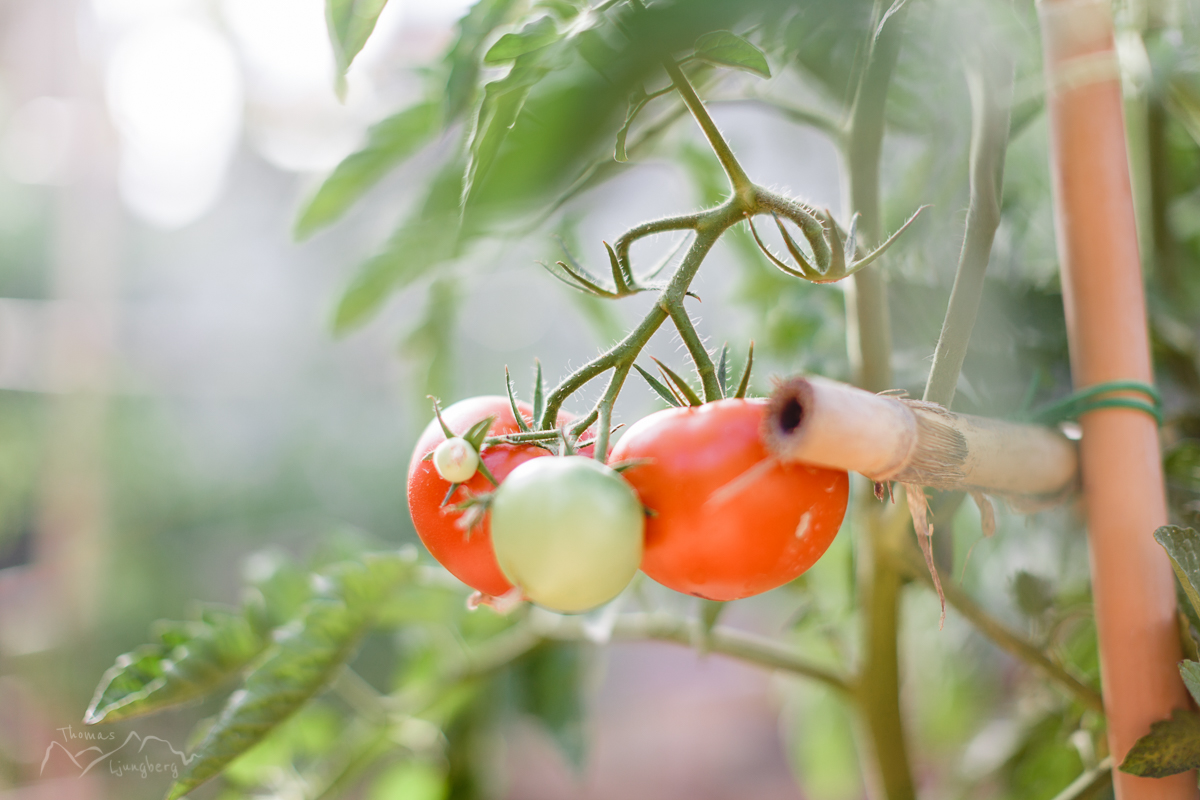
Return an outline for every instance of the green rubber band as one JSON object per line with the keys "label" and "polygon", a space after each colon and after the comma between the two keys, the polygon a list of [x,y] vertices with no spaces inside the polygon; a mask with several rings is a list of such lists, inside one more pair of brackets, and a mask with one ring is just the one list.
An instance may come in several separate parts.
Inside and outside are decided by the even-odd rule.
{"label": "green rubber band", "polygon": [[[1092,386],[1074,393],[1068,397],[1045,408],[1033,415],[1032,420],[1046,424],[1052,424],[1068,420],[1076,420],[1084,414],[1104,408],[1126,408],[1147,413],[1155,419],[1160,427],[1163,423],[1161,394],[1152,386],[1138,381],[1113,381]],[[1120,391],[1132,391],[1144,394],[1150,401],[1124,397],[1105,397],[1104,395]]]}

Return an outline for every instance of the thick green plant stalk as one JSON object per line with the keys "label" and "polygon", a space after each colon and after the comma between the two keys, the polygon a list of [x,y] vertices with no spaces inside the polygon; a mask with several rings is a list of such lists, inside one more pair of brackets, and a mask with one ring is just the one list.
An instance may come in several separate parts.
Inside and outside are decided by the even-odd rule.
{"label": "thick green plant stalk", "polygon": [[[891,514],[900,522],[889,526],[885,509],[880,509],[869,495],[863,495],[857,518],[863,522],[858,549],[858,589],[862,612],[862,661],[857,678],[857,711],[863,723],[864,755],[869,755],[867,781],[874,794],[892,800],[913,800],[915,793],[899,699],[900,684],[898,643],[900,591],[904,582],[888,553],[894,538],[907,534],[903,514]],[[879,173],[887,92],[902,42],[904,8],[885,13],[885,3],[876,2],[876,16],[880,25],[861,77],[850,120],[846,149],[850,209],[860,214],[859,233],[871,245],[880,241],[883,234],[879,194]],[[878,268],[869,268],[856,274],[846,291],[848,350],[859,386],[876,392],[891,388],[891,342],[885,282]]]}
{"label": "thick green plant stalk", "polygon": [[[902,41],[903,8],[884,10],[889,4],[876,1],[876,18],[880,21],[856,94],[846,139],[846,159],[848,171],[849,211],[860,215],[858,226],[861,237],[871,246],[883,240],[883,229],[879,189],[879,174],[887,95],[893,70],[898,57]],[[855,275],[852,282],[845,283],[849,356],[855,368],[856,383],[863,388],[878,392],[891,388],[891,334],[884,279],[879,270],[869,268]]]}

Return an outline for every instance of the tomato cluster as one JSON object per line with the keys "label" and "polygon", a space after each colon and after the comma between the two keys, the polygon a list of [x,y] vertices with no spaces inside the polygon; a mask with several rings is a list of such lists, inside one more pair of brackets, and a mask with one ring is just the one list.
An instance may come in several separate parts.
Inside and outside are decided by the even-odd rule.
{"label": "tomato cluster", "polygon": [[[714,600],[734,600],[767,591],[800,576],[825,552],[841,525],[848,499],[848,477],[845,472],[777,461],[767,453],[758,434],[766,406],[762,400],[727,399],[701,405],[660,411],[634,423],[613,449],[609,462],[627,465],[621,474],[585,455],[551,459],[549,450],[531,444],[489,443],[477,456],[484,467],[454,489],[429,456],[447,438],[437,419],[421,435],[409,468],[408,501],[417,532],[432,554],[454,575],[483,594],[498,597],[518,587],[522,596],[555,611],[578,612],[604,603],[620,592],[640,567],[649,577],[674,590]],[[507,398],[481,397],[459,402],[442,412],[442,422],[458,436],[490,415],[492,436],[520,431]],[[451,439],[437,460],[452,478],[474,457]],[[491,493],[482,515],[464,516],[461,501]],[[518,413],[529,415],[529,407],[518,403]]]}

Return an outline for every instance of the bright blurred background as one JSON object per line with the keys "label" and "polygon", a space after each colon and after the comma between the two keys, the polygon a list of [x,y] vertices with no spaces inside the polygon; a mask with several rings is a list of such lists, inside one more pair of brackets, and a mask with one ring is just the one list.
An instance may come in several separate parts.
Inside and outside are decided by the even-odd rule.
{"label": "bright blurred background", "polygon": [[[409,451],[429,412],[421,391],[433,365],[399,339],[419,313],[424,286],[398,297],[376,323],[339,341],[329,333],[328,317],[351,268],[388,233],[380,224],[412,202],[410,187],[429,171],[419,160],[401,169],[370,197],[371,210],[300,246],[289,235],[297,206],[327,172],[360,143],[366,128],[420,90],[412,70],[443,50],[464,2],[390,3],[348,76],[344,101],[338,100],[322,0],[3,0],[0,17],[0,798],[157,798],[169,784],[163,776],[116,775],[105,760],[84,775],[52,742],[84,749],[82,716],[100,676],[116,657],[142,642],[153,619],[186,617],[197,602],[236,603],[245,577],[286,553],[296,558],[414,540],[402,490]],[[596,739],[585,787],[535,727],[511,729],[495,793],[517,797],[717,798],[748,791],[761,799],[799,796],[777,733],[779,693],[765,673],[662,646],[624,645],[612,650],[595,721]],[[510,253],[464,300],[460,363],[437,381],[464,394],[499,391],[502,363],[529,364],[536,353],[554,370],[593,351],[602,337],[575,319],[569,293],[538,271],[531,256]],[[653,211],[664,189],[676,202],[694,203],[687,182],[667,169],[635,182],[635,195],[657,186],[659,197],[631,204],[610,190],[586,225],[600,236]],[[181,749],[193,722],[218,708],[211,703],[111,727],[121,742],[129,731],[162,737]],[[832,205],[839,200],[831,147],[822,155],[784,160]],[[532,297],[561,309],[506,319],[493,305]],[[746,121],[737,134],[777,148],[789,132]]]}
{"label": "bright blurred background", "polygon": [[[524,239],[488,240],[459,262],[396,293],[367,325],[339,338],[330,331],[335,305],[359,264],[378,249],[461,141],[446,134],[390,174],[342,221],[299,245],[291,238],[297,210],[337,163],[362,144],[368,126],[425,95],[422,70],[445,50],[467,2],[389,2],[339,97],[322,0],[0,0],[0,800],[155,798],[167,790],[169,777],[114,770],[112,758],[87,771],[64,755],[86,748],[81,719],[100,677],[118,656],[146,641],[153,620],[191,618],[197,603],[237,603],[246,581],[260,581],[287,562],[324,564],[342,554],[415,542],[402,489],[411,447],[430,416],[428,392],[447,400],[503,392],[505,364],[525,393],[536,355],[552,383],[605,345],[652,302],[641,296],[612,309],[581,300],[534,264],[555,251],[554,231],[573,237],[588,264],[603,263],[601,244],[634,223],[708,203],[701,136],[686,119],[665,149],[569,205],[558,220]],[[543,728],[512,717],[476,747],[488,777],[475,796],[505,798],[848,800],[864,796],[847,710],[823,689],[673,645],[625,643],[589,651],[585,767],[575,772]],[[913,39],[901,64],[884,155],[885,220],[892,230],[923,202],[937,205],[890,256],[897,384],[919,394],[953,277],[966,205],[969,104],[954,43],[979,26],[970,8],[997,8],[1018,53],[1018,99],[1038,107],[1040,66],[1032,3],[979,3],[913,3]],[[939,633],[936,598],[913,590],[905,596],[905,701],[915,743],[917,777],[928,797],[1050,797],[1094,758],[1088,719],[951,615]],[[1008,156],[1005,215],[957,407],[1000,415],[1014,411],[1031,386],[1066,387],[1065,348],[1048,194],[1044,121],[1035,110],[1015,132]],[[1081,670],[1094,672],[1085,544],[1069,508],[1026,519],[1001,511],[999,534],[963,557],[981,537],[976,510],[965,506],[954,522],[955,574],[998,618],[1050,641]],[[739,365],[750,337],[757,341],[755,387],[805,369],[848,380],[842,292],[779,277],[753,252],[722,244],[697,278],[700,330],[713,345],[728,340]],[[836,210],[843,206],[837,148],[820,133],[741,100],[713,103],[713,114],[754,179]],[[792,641],[834,661],[853,630],[851,537],[849,529],[803,581],[729,608],[723,622]],[[195,793],[196,798],[303,797],[305,787],[269,751]],[[220,699],[100,728],[105,734],[155,736],[182,750],[195,723],[220,711]],[[441,784],[405,771],[385,773],[350,797],[439,800]],[[283,739],[291,754],[321,752],[339,733],[320,708],[303,714]],[[354,669],[386,692],[400,637],[370,638]],[[1176,187],[1181,250],[1200,251],[1200,204],[1182,178]],[[777,64],[767,94],[821,101],[806,72]],[[659,406],[647,389],[631,380],[618,410],[626,423]],[[678,338],[660,332],[650,350],[683,368]],[[1172,145],[1194,172],[1196,146],[1177,125]],[[1182,383],[1166,385],[1169,405],[1192,407],[1192,395]],[[739,73],[713,93],[730,101],[752,80]],[[695,607],[664,591],[656,599],[683,614]],[[1180,312],[1176,341],[1192,341],[1195,326]],[[815,44],[809,61],[844,62]],[[172,752],[156,742],[152,762],[170,762]]]}

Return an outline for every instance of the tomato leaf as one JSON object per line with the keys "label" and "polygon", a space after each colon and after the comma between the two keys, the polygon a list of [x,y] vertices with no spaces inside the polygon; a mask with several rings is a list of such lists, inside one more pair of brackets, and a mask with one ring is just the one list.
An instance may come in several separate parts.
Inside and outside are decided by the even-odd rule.
{"label": "tomato leaf", "polygon": [[206,695],[246,666],[267,644],[244,613],[212,608],[203,611],[200,620],[191,622],[161,622],[156,624],[158,641],[118,657],[115,664],[104,674],[84,718],[86,724],[117,721],[152,713]]}
{"label": "tomato leaf", "polygon": [[1055,601],[1055,594],[1053,586],[1045,579],[1023,570],[1019,570],[1012,580],[1012,590],[1017,602],[1018,609],[1027,617],[1037,619],[1052,607]]}
{"label": "tomato leaf", "polygon": [[376,609],[411,576],[414,560],[402,553],[367,555],[361,561],[338,564],[321,573],[316,582],[322,591],[308,604],[299,621],[276,632],[275,642],[254,665],[241,691],[236,692],[195,750],[192,762],[170,789],[167,800],[176,800],[221,772],[235,757],[248,750],[324,688],[355,650],[361,637],[373,622]]}
{"label": "tomato leaf", "polygon": [[518,409],[513,381],[506,364],[505,368],[507,393],[511,409],[519,428],[523,432],[529,432],[531,429]]}
{"label": "tomato leaf", "polygon": [[422,207],[396,230],[382,250],[363,263],[340,300],[335,312],[332,326],[335,333],[344,334],[366,322],[392,293],[423,277],[434,267],[457,253],[466,235],[459,229],[460,211],[458,204],[462,164],[456,161],[444,167],[433,181]]}
{"label": "tomato leaf", "polygon": [[1152,724],[1150,733],[1138,740],[1131,749],[1120,766],[1121,771],[1143,777],[1164,777],[1200,767],[1200,714],[1186,709],[1175,709],[1170,719],[1158,721]]}
{"label": "tomato leaf", "polygon": [[1193,608],[1200,614],[1200,536],[1194,529],[1168,525],[1158,528],[1154,533],[1155,540],[1166,550],[1177,578]]}
{"label": "tomato leaf", "polygon": [[416,387],[421,395],[448,395],[452,392],[453,374],[453,365],[451,357],[459,296],[456,279],[452,276],[446,276],[434,281],[429,288],[424,309],[418,324],[407,333],[401,343],[401,350],[414,364],[414,375],[421,377]]}
{"label": "tomato leaf", "polygon": [[326,0],[326,18],[329,35],[334,53],[337,70],[337,85],[339,96],[345,96],[345,74],[373,31],[379,16],[387,4],[387,0]]}
{"label": "tomato leaf", "polygon": [[550,71],[542,62],[541,53],[535,50],[518,57],[505,77],[489,83],[484,87],[484,93],[468,147],[468,159],[462,186],[462,199],[464,204],[471,198],[474,185],[486,175],[518,117],[532,88]]}
{"label": "tomato leaf", "polygon": [[729,31],[719,31],[703,35],[697,39],[695,46],[695,57],[714,64],[745,70],[766,78],[771,77],[770,68],[763,51],[743,38]]}
{"label": "tomato leaf", "polygon": [[747,360],[745,367],[739,382],[739,386],[737,391],[734,396],[739,399],[746,397],[749,386],[749,382],[753,363],[754,343],[752,340],[749,345]]}
{"label": "tomato leaf", "polygon": [[454,120],[471,106],[474,98],[479,74],[483,46],[497,27],[505,23],[516,4],[516,0],[478,0],[458,22],[458,36],[446,55],[443,62],[449,70],[445,85],[446,122]]}
{"label": "tomato leaf", "polygon": [[431,138],[438,129],[440,121],[440,105],[431,101],[414,105],[369,127],[366,145],[341,161],[302,208],[294,227],[293,237],[300,241],[310,236],[317,230],[336,221],[392,168],[412,155]]}
{"label": "tomato leaf", "polygon": [[271,630],[294,617],[311,593],[307,572],[275,564],[267,576],[250,587],[241,609],[236,611],[212,607],[203,609],[195,621],[159,621],[153,626],[155,641],[118,657],[115,664],[103,676],[85,715],[85,724],[117,721],[150,714],[209,694],[238,673],[269,644]]}
{"label": "tomato leaf", "polygon": [[514,61],[521,56],[541,49],[559,40],[562,36],[549,16],[543,16],[537,20],[526,24],[519,32],[505,34],[484,54],[483,63],[492,66]]}
{"label": "tomato leaf", "polygon": [[655,392],[661,398],[671,407],[681,407],[683,404],[671,390],[652,375],[635,363],[633,366]]}
{"label": "tomato leaf", "polygon": [[656,358],[652,357],[655,362],[664,375],[675,389],[686,399],[689,405],[698,406],[703,402],[695,391],[688,382]]}
{"label": "tomato leaf", "polygon": [[614,154],[615,162],[628,162],[628,156],[626,148],[626,142],[631,125],[641,111],[649,101],[649,97],[643,86],[638,86],[629,98],[629,103],[625,121],[617,133]]}

